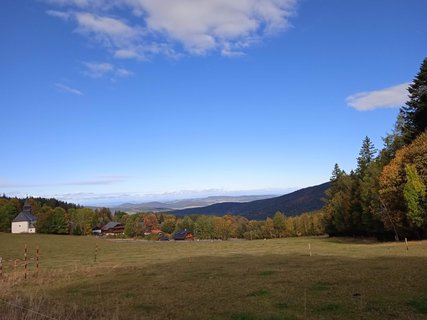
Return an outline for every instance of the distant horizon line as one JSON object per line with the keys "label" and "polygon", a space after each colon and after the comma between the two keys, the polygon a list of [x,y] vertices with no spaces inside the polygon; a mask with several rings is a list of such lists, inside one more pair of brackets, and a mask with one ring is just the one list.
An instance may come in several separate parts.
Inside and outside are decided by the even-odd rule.
{"label": "distant horizon line", "polygon": [[124,204],[142,204],[152,202],[169,202],[187,200],[202,199],[212,197],[233,197],[256,196],[269,196],[273,197],[287,194],[305,188],[318,185],[323,183],[300,187],[276,188],[267,188],[244,190],[229,190],[217,188],[197,190],[183,190],[171,192],[155,193],[129,192],[103,193],[86,192],[66,193],[60,194],[38,193],[33,194],[21,192],[1,192],[1,194],[11,197],[25,198],[30,197],[52,198],[66,202],[84,206],[96,206],[105,207],[118,206]]}
{"label": "distant horizon line", "polygon": [[277,196],[289,193],[302,188],[300,187],[291,187],[287,188],[273,188],[263,189],[241,190],[208,189],[204,190],[185,190],[173,192],[157,193],[124,192],[110,193],[89,193],[83,192],[59,194],[39,193],[9,192],[0,193],[8,197],[28,198],[52,198],[70,203],[74,203],[78,205],[87,206],[115,206],[128,203],[131,204],[138,204],[152,202],[169,202],[185,200],[202,199],[213,197],[222,197],[267,196]]}

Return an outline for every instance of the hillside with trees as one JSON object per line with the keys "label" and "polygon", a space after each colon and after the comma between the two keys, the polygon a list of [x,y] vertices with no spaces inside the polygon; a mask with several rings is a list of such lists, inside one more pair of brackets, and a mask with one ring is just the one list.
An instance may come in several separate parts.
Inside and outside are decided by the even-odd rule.
{"label": "hillside with trees", "polygon": [[327,192],[327,202],[325,208],[325,231],[331,235],[374,236],[381,238],[393,238],[398,239],[404,237],[420,239],[427,237],[427,200],[426,195],[427,175],[427,57],[423,62],[419,72],[408,89],[410,98],[400,110],[393,132],[384,137],[384,148],[378,152],[368,137],[364,138],[357,162],[357,168],[346,174],[336,163],[332,173],[331,182],[331,187]]}
{"label": "hillside with trees", "polygon": [[224,202],[204,207],[183,209],[169,212],[179,216],[199,214],[219,216],[228,215],[239,215],[250,219],[259,220],[263,220],[274,215],[278,211],[285,212],[287,216],[294,216],[309,212],[320,210],[324,205],[325,192],[329,187],[331,183],[327,182],[319,185],[301,189],[291,193],[282,196],[243,203],[233,202]]}

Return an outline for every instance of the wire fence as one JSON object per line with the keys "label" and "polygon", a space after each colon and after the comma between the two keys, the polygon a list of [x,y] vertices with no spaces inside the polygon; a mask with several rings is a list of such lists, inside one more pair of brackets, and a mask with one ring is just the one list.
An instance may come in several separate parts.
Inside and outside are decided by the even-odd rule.
{"label": "wire fence", "polygon": [[29,275],[29,271],[30,265],[33,265],[34,271],[34,276],[38,278],[40,263],[40,253],[39,246],[36,247],[36,252],[35,256],[31,257],[29,256],[27,243],[24,247],[24,259],[15,258],[17,259],[4,259],[0,256],[0,281],[4,278],[6,272],[12,272],[14,273],[19,272],[21,267],[23,267],[23,273],[24,279],[27,279]]}
{"label": "wire fence", "polygon": [[0,303],[13,308],[20,310],[29,314],[35,315],[37,316],[45,319],[58,320],[58,319],[46,314],[40,312],[29,308],[0,298]]}

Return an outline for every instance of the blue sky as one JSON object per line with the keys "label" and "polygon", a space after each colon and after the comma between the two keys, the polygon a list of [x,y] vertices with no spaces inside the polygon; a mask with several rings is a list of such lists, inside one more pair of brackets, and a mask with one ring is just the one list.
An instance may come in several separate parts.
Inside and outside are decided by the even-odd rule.
{"label": "blue sky", "polygon": [[427,2],[422,0],[170,0],[4,0],[0,4],[0,68],[0,93],[2,152],[0,171],[0,192],[9,195],[51,196],[84,204],[191,197],[221,194],[279,193],[328,181],[335,162],[346,170],[353,169],[363,138],[368,135],[379,149],[382,145],[381,137],[391,130],[399,108],[406,99],[406,90],[427,54]]}

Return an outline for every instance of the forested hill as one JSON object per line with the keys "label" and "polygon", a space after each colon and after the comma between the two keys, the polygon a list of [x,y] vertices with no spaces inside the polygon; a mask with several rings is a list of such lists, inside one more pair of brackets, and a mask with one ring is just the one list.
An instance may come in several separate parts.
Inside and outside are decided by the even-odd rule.
{"label": "forested hill", "polygon": [[272,217],[278,210],[284,213],[288,216],[293,216],[312,211],[321,209],[324,205],[325,192],[329,187],[331,183],[327,182],[319,185],[306,188],[278,197],[260,200],[244,203],[228,202],[220,203],[204,207],[184,209],[168,212],[180,216],[195,214],[200,214],[222,216],[227,214],[244,216],[249,219],[262,220],[268,217]]}

